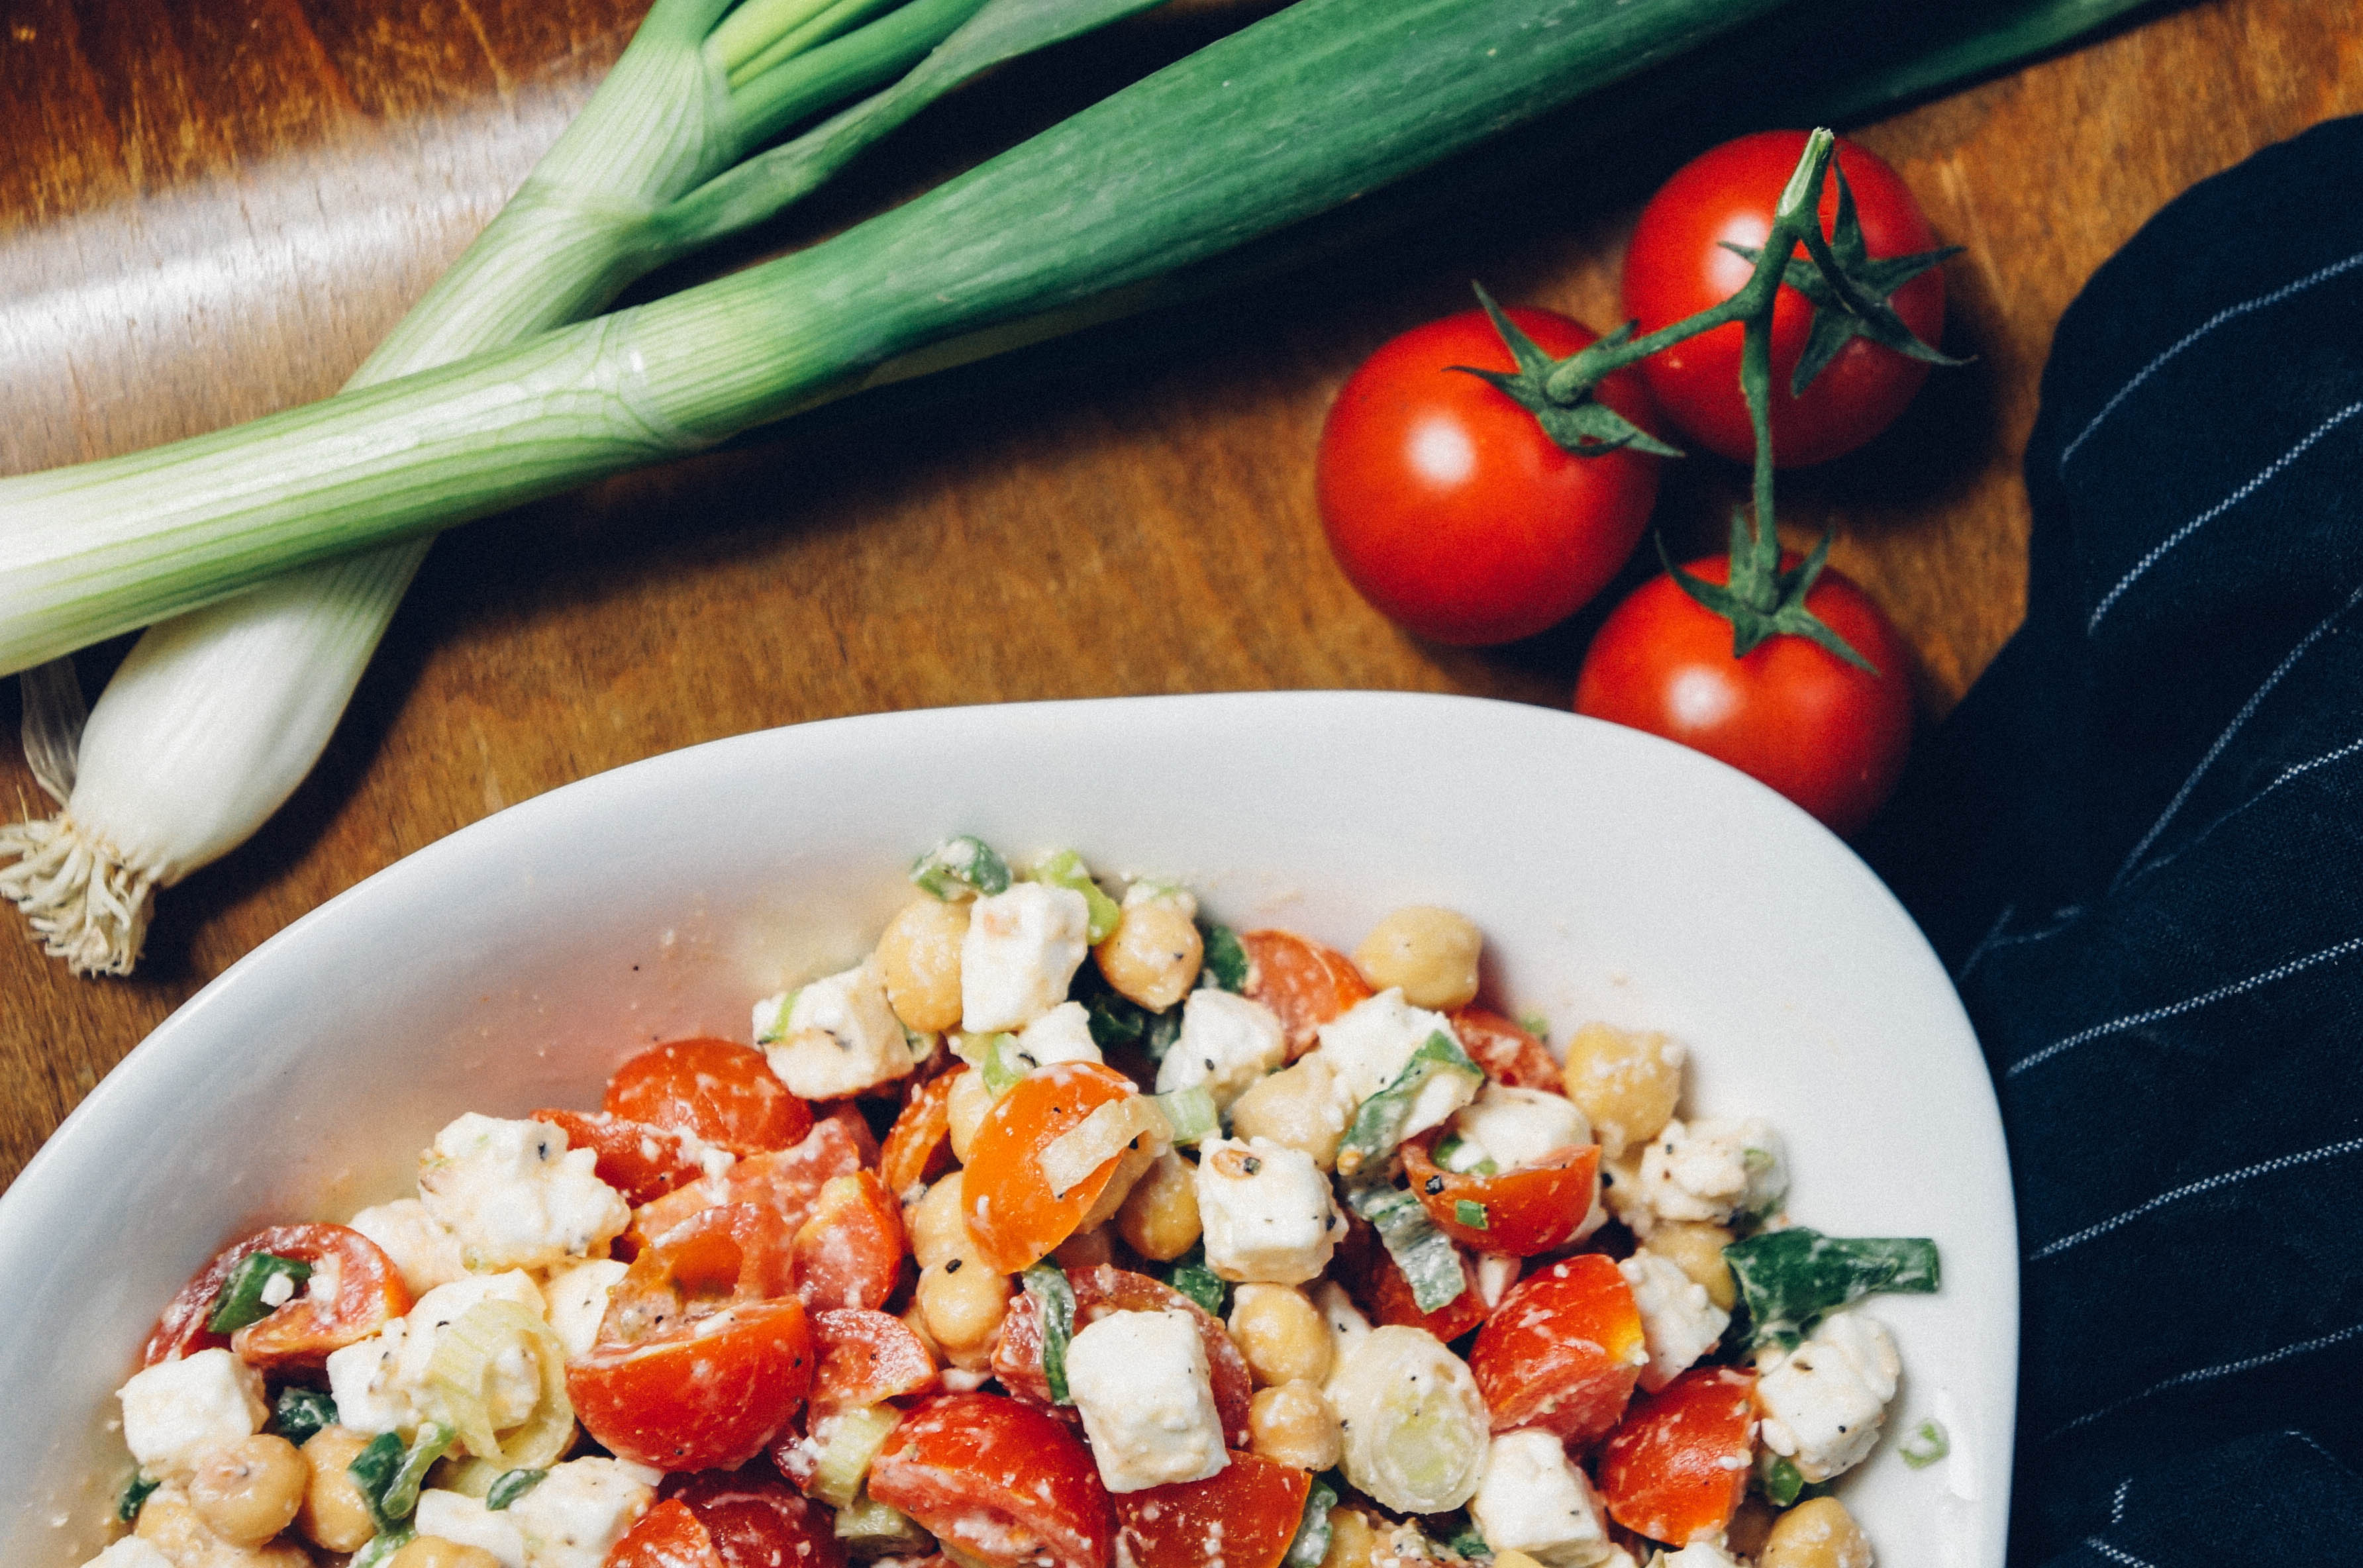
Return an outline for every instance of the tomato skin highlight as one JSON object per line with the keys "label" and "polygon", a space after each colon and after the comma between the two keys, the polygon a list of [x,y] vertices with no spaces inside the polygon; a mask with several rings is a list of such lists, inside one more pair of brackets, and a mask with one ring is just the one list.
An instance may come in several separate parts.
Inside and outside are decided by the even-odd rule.
{"label": "tomato skin highlight", "polygon": [[1581,1447],[1610,1432],[1626,1408],[1646,1357],[1642,1322],[1629,1286],[1613,1261],[1600,1253],[1582,1253],[1558,1262],[1510,1287],[1485,1323],[1469,1354],[1470,1368],[1492,1416],[1492,1430],[1498,1432],[1533,1425],[1557,1433],[1572,1447]]}
{"label": "tomato skin highlight", "polygon": [[1045,1256],[1075,1231],[1108,1182],[1121,1155],[1112,1156],[1063,1194],[1053,1192],[1038,1161],[1042,1150],[1102,1105],[1139,1091],[1117,1070],[1094,1063],[1065,1063],[1037,1069],[1010,1088],[987,1114],[974,1136],[963,1180],[964,1222],[986,1264],[1000,1273],[1015,1274]]}
{"label": "tomato skin highlight", "polygon": [[840,1309],[815,1312],[811,1320],[817,1364],[808,1405],[815,1421],[847,1409],[933,1390],[938,1380],[938,1369],[926,1344],[906,1323],[882,1311],[862,1309]]}
{"label": "tomato skin highlight", "polygon": [[1250,1452],[1234,1451],[1223,1470],[1203,1480],[1160,1485],[1113,1497],[1126,1557],[1137,1568],[1204,1568],[1210,1559],[1209,1540],[1219,1542],[1219,1560],[1228,1568],[1278,1568],[1293,1540],[1311,1485],[1310,1473]]}
{"label": "tomato skin highlight", "polygon": [[597,1154],[596,1176],[623,1195],[627,1204],[637,1208],[704,1174],[689,1134],[626,1118],[605,1111],[585,1113],[561,1109],[534,1110],[531,1119],[556,1125],[565,1132],[570,1148],[592,1147]]}
{"label": "tomato skin highlight", "polygon": [[1239,939],[1249,958],[1249,975],[1245,995],[1271,1010],[1283,1024],[1290,1058],[1301,1056],[1316,1047],[1318,1028],[1374,994],[1350,958],[1335,949],[1284,930],[1270,929],[1242,933]]}
{"label": "tomato skin highlight", "polygon": [[755,1456],[804,1403],[813,1375],[813,1353],[808,1320],[802,1303],[793,1297],[742,1303],[672,1325],[635,1342],[602,1340],[586,1357],[569,1364],[568,1391],[585,1430],[617,1456],[666,1471],[733,1469]]}
{"label": "tomato skin highlight", "polygon": [[1613,1518],[1639,1534],[1677,1546],[1722,1535],[1747,1489],[1755,1428],[1752,1402],[1756,1375],[1730,1367],[1691,1368],[1635,1407],[1606,1442],[1599,1468],[1599,1489]]}
{"label": "tomato skin highlight", "polygon": [[810,1310],[882,1307],[899,1283],[906,1250],[900,1209],[877,1174],[864,1170],[832,1178],[818,1193],[812,1213],[796,1233],[792,1246],[794,1288]]}
{"label": "tomato skin highlight", "polygon": [[[372,1335],[389,1320],[406,1315],[414,1303],[395,1264],[373,1241],[346,1226],[328,1224],[276,1225],[257,1232],[216,1254],[169,1303],[142,1351],[142,1366],[210,1348],[229,1347],[247,1364],[263,1369],[324,1365],[328,1353]],[[324,1305],[302,1291],[268,1316],[227,1337],[205,1326],[217,1296],[239,1263],[255,1252],[293,1258],[316,1265],[333,1256],[338,1268],[337,1297]]]}
{"label": "tomato skin highlight", "polygon": [[[1721,246],[1762,247],[1770,231],[1777,204],[1805,148],[1806,132],[1769,130],[1711,149],[1676,172],[1644,208],[1628,248],[1624,273],[1624,307],[1643,336],[1721,303],[1747,282],[1753,264]],[[1925,381],[1931,366],[1859,337],[1848,342],[1798,399],[1787,390],[1810,333],[1812,306],[1803,294],[1784,284],[1776,296],[1771,348],[1771,429],[1776,464],[1792,468],[1827,461],[1861,447],[1893,423]],[[1695,444],[1736,461],[1753,461],[1754,433],[1738,378],[1744,327],[1733,322],[1673,345],[1641,361],[1639,369],[1663,414]],[[1932,250],[1939,242],[1909,189],[1892,167],[1866,148],[1839,138],[1836,157],[1854,194],[1869,255],[1876,260]],[[1946,317],[1942,269],[1931,267],[1899,288],[1889,302],[1922,343],[1937,345]],[[1838,192],[1835,174],[1825,181],[1819,211],[1825,236],[1835,221]]]}
{"label": "tomato skin highlight", "polygon": [[960,1551],[1000,1568],[1045,1559],[1054,1568],[1109,1568],[1116,1529],[1113,1507],[1084,1442],[1048,1412],[1004,1395],[967,1393],[940,1396],[918,1405],[888,1437],[870,1472],[869,1492]]}
{"label": "tomato skin highlight", "polygon": [[[1479,646],[1526,637],[1560,621],[1605,586],[1638,543],[1657,495],[1659,459],[1629,449],[1581,457],[1560,448],[1509,394],[1454,366],[1511,372],[1516,361],[1484,312],[1474,309],[1414,328],[1383,344],[1342,386],[1323,426],[1316,459],[1316,498],[1325,530],[1341,569],[1370,604],[1416,635],[1447,645]],[[1594,342],[1595,335],[1566,316],[1537,309],[1514,309],[1507,315],[1555,359]],[[1646,384],[1629,370],[1607,378],[1600,400],[1646,430],[1659,422]]]}
{"label": "tomato skin highlight", "polygon": [[771,1069],[763,1053],[754,1047],[719,1039],[699,1038],[665,1043],[638,1054],[617,1068],[606,1086],[603,1108],[615,1115],[690,1133],[704,1142],[742,1155],[792,1147],[809,1132],[814,1123],[810,1109],[786,1088]]}
{"label": "tomato skin highlight", "polygon": [[[1736,767],[1782,794],[1844,837],[1861,829],[1892,791],[1908,756],[1913,720],[1910,647],[1869,596],[1839,571],[1825,569],[1805,598],[1805,607],[1878,668],[1875,676],[1794,635],[1775,635],[1735,661],[1731,623],[1693,601],[1667,575],[1644,583],[1613,612],[1595,637],[1580,672],[1573,705],[1577,712],[1659,734]],[[1729,560],[1711,556],[1688,563],[1692,575],[1719,585],[1728,581]],[[1784,554],[1783,570],[1797,558]]]}
{"label": "tomato skin highlight", "polygon": [[[1541,1165],[1487,1176],[1451,1173],[1435,1165],[1430,1154],[1437,1135],[1425,1135],[1403,1145],[1404,1169],[1411,1189],[1436,1225],[1461,1245],[1526,1258],[1552,1251],[1570,1240],[1590,1212],[1597,1181],[1598,1145],[1572,1146],[1557,1151]],[[1473,1202],[1484,1208],[1488,1223],[1482,1230],[1461,1222],[1457,1209],[1460,1202]]]}

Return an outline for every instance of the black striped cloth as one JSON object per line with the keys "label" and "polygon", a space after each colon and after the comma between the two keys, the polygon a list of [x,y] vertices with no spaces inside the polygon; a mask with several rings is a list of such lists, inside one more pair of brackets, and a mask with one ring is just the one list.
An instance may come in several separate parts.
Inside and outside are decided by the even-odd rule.
{"label": "black striped cloth", "polygon": [[2058,326],[2025,466],[2034,513],[2027,622],[1924,754],[1865,850],[1911,907],[1954,972],[1993,1070],[2013,1154],[2022,1246],[2024,1324],[2013,1565],[2363,1564],[2363,120],[2343,120],[2269,149],[2169,204],[2094,277]]}

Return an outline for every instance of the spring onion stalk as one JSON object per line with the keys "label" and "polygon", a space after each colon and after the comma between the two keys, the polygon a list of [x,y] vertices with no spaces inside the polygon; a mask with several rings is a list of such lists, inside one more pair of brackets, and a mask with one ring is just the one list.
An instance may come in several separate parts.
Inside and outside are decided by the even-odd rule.
{"label": "spring onion stalk", "polygon": [[[731,0],[659,0],[599,90],[500,214],[347,384],[354,391],[592,316],[644,272],[775,215],[936,98],[994,65],[1139,9],[1150,0],[898,0],[899,9],[752,0],[724,17]],[[422,537],[280,575],[250,591],[154,626],[133,649],[86,721],[70,663],[28,681],[26,733],[36,778],[63,809],[57,817],[0,828],[0,853],[18,856],[0,880],[55,954],[83,972],[128,973],[141,946],[152,893],[246,841],[316,764],[429,543]],[[913,67],[899,82],[781,147],[745,156],[791,124]]]}

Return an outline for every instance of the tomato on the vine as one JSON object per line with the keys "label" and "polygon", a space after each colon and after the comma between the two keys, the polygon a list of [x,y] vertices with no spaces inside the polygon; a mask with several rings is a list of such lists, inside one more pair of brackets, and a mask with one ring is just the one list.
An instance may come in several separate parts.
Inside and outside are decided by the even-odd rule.
{"label": "tomato on the vine", "polygon": [[[1775,634],[1735,659],[1733,623],[1696,602],[1670,576],[1659,576],[1635,591],[1603,623],[1583,661],[1573,701],[1576,712],[1660,734],[1722,760],[1771,787],[1842,835],[1860,829],[1892,791],[1906,760],[1913,718],[1909,650],[1892,624],[1863,591],[1835,570],[1824,570],[1803,598],[1804,608],[1869,661],[1876,674],[1847,662],[1804,635]],[[1688,563],[1690,574],[1717,586],[1729,582],[1730,560],[1714,556]],[[1782,557],[1784,572],[1797,565],[1794,556]]]}
{"label": "tomato on the vine", "polygon": [[[1631,449],[1579,457],[1558,447],[1533,415],[1505,392],[1457,367],[1508,372],[1519,367],[1486,314],[1472,310],[1416,327],[1386,343],[1348,379],[1327,414],[1315,459],[1317,506],[1335,557],[1354,586],[1381,612],[1421,637],[1461,646],[1502,643],[1538,633],[1571,613],[1609,581],[1640,539],[1658,491],[1658,459]],[[1595,334],[1552,312],[1522,308],[1507,315],[1554,359],[1572,355],[1593,341]],[[1647,387],[1628,370],[1606,379],[1599,400],[1645,429],[1657,422]]]}
{"label": "tomato on the vine", "polygon": [[[1778,202],[1807,144],[1804,131],[1769,131],[1742,138],[1709,150],[1676,172],[1643,209],[1623,271],[1625,308],[1643,336],[1724,302],[1747,282],[1754,263],[1725,247],[1761,248],[1770,231]],[[1775,462],[1786,468],[1824,462],[1858,448],[1891,425],[1924,383],[1931,366],[1859,336],[1846,343],[1799,398],[1790,395],[1791,378],[1808,341],[1814,307],[1799,291],[1783,285],[1777,296],[1772,324],[1770,416]],[[1753,429],[1739,379],[1743,328],[1733,322],[1677,343],[1641,361],[1641,371],[1662,413],[1698,445],[1741,462],[1754,458]],[[1840,138],[1836,161],[1852,191],[1868,254],[1874,261],[1930,251],[1938,244],[1927,219],[1898,173],[1875,153]],[[1943,331],[1945,298],[1941,270],[1931,266],[1895,288],[1888,302],[1921,343],[1934,345]],[[1838,205],[1837,182],[1824,184],[1819,210],[1825,235],[1830,233]]]}

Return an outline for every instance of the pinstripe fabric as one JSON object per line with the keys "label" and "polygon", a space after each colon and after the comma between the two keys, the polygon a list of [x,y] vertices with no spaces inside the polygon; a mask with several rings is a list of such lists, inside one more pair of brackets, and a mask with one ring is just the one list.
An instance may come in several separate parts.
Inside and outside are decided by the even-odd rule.
{"label": "pinstripe fabric", "polygon": [[2060,324],[2025,464],[2034,513],[2027,623],[1915,767],[1867,847],[1953,966],[1995,1074],[2010,1139],[2026,1258],[2014,1564],[2363,1563],[2363,121],[2342,121],[2267,151],[2171,204],[2096,276]]}

